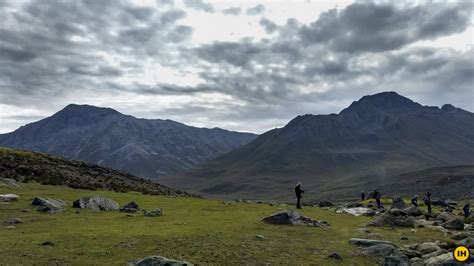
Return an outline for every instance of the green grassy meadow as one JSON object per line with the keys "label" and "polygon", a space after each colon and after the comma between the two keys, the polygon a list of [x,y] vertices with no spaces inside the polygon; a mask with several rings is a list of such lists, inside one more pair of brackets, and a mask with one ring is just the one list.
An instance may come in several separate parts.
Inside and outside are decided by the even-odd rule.
{"label": "green grassy meadow", "polygon": [[[348,243],[350,237],[367,237],[355,230],[364,226],[371,219],[367,217],[356,217],[345,214],[338,214],[333,211],[309,207],[302,209],[301,213],[311,218],[329,222],[330,226],[326,228],[317,228],[301,226],[279,226],[267,224],[260,221],[263,217],[271,214],[281,208],[294,208],[290,206],[270,206],[266,204],[252,204],[240,203],[228,204],[215,200],[144,195],[137,193],[119,193],[107,191],[95,191],[74,189],[61,186],[49,186],[32,183],[28,183],[16,188],[0,187],[0,194],[13,193],[21,197],[20,201],[9,204],[0,204],[0,221],[3,225],[0,229],[0,265],[61,264],[83,265],[88,264],[124,265],[128,262],[150,255],[158,255],[203,265],[262,265],[266,264],[279,265],[285,264],[300,265],[377,265],[377,259],[359,254],[356,247]],[[121,206],[133,200],[143,209],[162,208],[164,214],[160,217],[145,217],[141,212],[132,217],[120,212],[99,212],[81,209],[78,215],[72,207],[72,202],[81,196],[99,195],[115,199]],[[380,234],[377,238],[392,241],[400,245],[446,238],[439,232],[424,228],[417,228],[416,233],[408,229],[369,228],[372,232]],[[64,199],[68,204],[66,212],[57,214],[46,214],[38,212],[30,204],[34,196]],[[14,217],[22,219],[23,223],[17,225],[15,229],[9,229],[2,221]],[[340,261],[335,261],[327,257],[331,252],[337,252],[344,258]],[[258,239],[255,234],[262,234],[266,239]],[[41,245],[46,241],[51,241],[54,245]],[[400,236],[407,236],[409,240],[400,240]],[[30,212],[21,212],[26,209]]]}

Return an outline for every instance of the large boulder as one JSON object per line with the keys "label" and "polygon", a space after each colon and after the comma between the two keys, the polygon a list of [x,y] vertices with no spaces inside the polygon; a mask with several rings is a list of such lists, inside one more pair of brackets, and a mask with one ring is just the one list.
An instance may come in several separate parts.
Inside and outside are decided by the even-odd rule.
{"label": "large boulder", "polygon": [[54,213],[62,212],[66,210],[65,209],[66,204],[63,200],[47,198],[35,197],[32,201],[32,205],[37,207],[36,209],[41,212]]}
{"label": "large boulder", "polygon": [[473,237],[470,237],[463,239],[457,242],[458,245],[461,245],[466,247],[472,249],[474,248],[474,239]]}
{"label": "large boulder", "polygon": [[0,202],[7,202],[18,201],[20,197],[18,195],[12,194],[3,194],[5,195],[0,195]]}
{"label": "large boulder", "polygon": [[398,196],[394,196],[392,200],[392,203],[391,208],[400,209],[405,209],[406,207],[405,203],[402,198]]}
{"label": "large boulder", "polygon": [[368,223],[368,226],[389,227],[414,227],[415,223],[415,221],[413,217],[408,216],[399,214],[398,211],[396,214],[392,211],[396,209],[393,209],[389,211],[379,215],[376,215],[371,222]]}
{"label": "large boulder", "polygon": [[119,204],[113,200],[108,198],[98,196],[95,196],[91,197],[84,197],[77,200],[73,202],[73,207],[76,208],[86,208],[101,211],[114,211],[119,210]]}
{"label": "large boulder", "polygon": [[447,222],[448,221],[456,218],[456,217],[453,213],[449,212],[441,212],[436,215],[436,220],[439,220],[443,222]]}
{"label": "large boulder", "polygon": [[454,219],[449,220],[442,224],[442,228],[443,227],[447,229],[458,230],[464,230],[464,223],[462,219],[458,218],[454,218]]}
{"label": "large boulder", "polygon": [[121,213],[122,212],[133,213],[137,212],[140,208],[139,208],[138,204],[133,201],[129,203],[120,208]]}
{"label": "large boulder", "polygon": [[423,215],[422,211],[417,207],[413,206],[411,206],[402,210],[406,213],[406,215],[415,217]]}
{"label": "large boulder", "polygon": [[297,212],[293,210],[282,210],[262,219],[262,221],[267,223],[274,224],[300,225],[305,225],[310,226],[321,227],[324,223],[311,219],[301,215]]}
{"label": "large boulder", "polygon": [[4,221],[4,223],[8,225],[14,225],[19,224],[24,222],[19,218],[10,218]]}
{"label": "large boulder", "polygon": [[429,258],[424,261],[425,265],[433,266],[446,265],[460,265],[460,263],[457,263],[453,257],[452,253],[450,252],[448,253],[447,253],[436,256]]}
{"label": "large boulder", "polygon": [[128,265],[147,266],[192,266],[193,264],[186,261],[180,261],[172,259],[170,259],[160,256],[149,256],[145,258],[136,262],[133,262]]}

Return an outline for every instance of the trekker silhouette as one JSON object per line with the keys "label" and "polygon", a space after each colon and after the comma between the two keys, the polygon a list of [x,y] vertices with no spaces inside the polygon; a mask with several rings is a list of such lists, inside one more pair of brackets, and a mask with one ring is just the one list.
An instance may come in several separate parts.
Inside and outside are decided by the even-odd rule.
{"label": "trekker silhouette", "polygon": [[381,206],[381,199],[380,201],[381,196],[380,192],[379,192],[376,190],[375,189],[373,195],[376,201],[377,208],[380,208]]}
{"label": "trekker silhouette", "polygon": [[425,199],[424,197],[424,202],[427,207],[429,215],[430,214],[432,213],[431,196],[430,192],[427,192]]}
{"label": "trekker silhouette", "polygon": [[470,213],[470,204],[468,203],[466,204],[465,204],[463,208],[464,216],[466,218],[468,218]]}
{"label": "trekker silhouette", "polygon": [[365,199],[365,195],[364,191],[361,191],[361,201],[364,201]]}
{"label": "trekker silhouette", "polygon": [[413,206],[418,207],[418,195],[415,195],[411,200],[411,202]]}
{"label": "trekker silhouette", "polygon": [[304,193],[304,192],[301,188],[301,182],[298,182],[295,187],[295,192],[297,199],[297,205],[296,203],[297,209],[301,209],[302,208],[301,205],[301,201],[302,193]]}

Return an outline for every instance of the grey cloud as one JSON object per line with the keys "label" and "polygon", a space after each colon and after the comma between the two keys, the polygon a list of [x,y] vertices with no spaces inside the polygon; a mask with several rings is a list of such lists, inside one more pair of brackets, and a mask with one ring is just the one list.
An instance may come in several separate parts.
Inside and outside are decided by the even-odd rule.
{"label": "grey cloud", "polygon": [[206,3],[202,0],[183,0],[183,3],[188,7],[193,9],[202,11],[210,13],[214,13],[215,11],[215,9],[213,5],[209,3]]}
{"label": "grey cloud", "polygon": [[428,6],[419,6],[400,8],[390,4],[361,3],[353,4],[341,11],[334,9],[320,15],[319,19],[309,25],[302,27],[299,33],[299,37],[307,45],[321,44],[330,46],[334,50],[350,52],[379,52],[397,49],[420,40],[431,39],[464,31],[469,24],[472,10],[472,4],[466,2],[456,3],[432,3]]}
{"label": "grey cloud", "polygon": [[278,27],[278,25],[272,21],[264,17],[260,19],[259,23],[264,29],[266,33],[270,34],[276,31]]}
{"label": "grey cloud", "polygon": [[247,9],[246,12],[247,15],[257,15],[262,14],[265,10],[265,6],[261,4],[259,4],[255,6]]}
{"label": "grey cloud", "polygon": [[237,16],[241,14],[242,10],[240,7],[230,7],[232,8],[227,8],[222,10],[221,12],[226,15],[232,15]]}

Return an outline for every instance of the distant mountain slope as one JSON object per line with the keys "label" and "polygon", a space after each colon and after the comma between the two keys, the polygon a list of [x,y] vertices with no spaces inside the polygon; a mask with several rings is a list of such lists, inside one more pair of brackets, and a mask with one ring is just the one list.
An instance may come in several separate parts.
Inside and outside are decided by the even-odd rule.
{"label": "distant mountain slope", "polygon": [[140,119],[122,114],[110,108],[102,108],[85,105],[70,105],[52,116],[34,123],[26,125],[11,133],[0,135],[0,146],[37,151],[90,162],[128,172],[138,176],[152,178],[163,175],[183,171],[197,164],[216,157],[247,143],[255,138],[255,134],[233,132],[217,128],[210,129],[193,127],[169,120],[154,120]]}
{"label": "distant mountain slope", "polygon": [[122,192],[136,191],[146,194],[178,196],[192,196],[194,195],[178,190],[174,189],[140,178],[114,170],[98,166],[93,164],[77,161],[73,161],[34,152],[22,151],[6,148],[0,148],[0,178],[8,178],[23,182],[34,181],[44,184],[55,185],[66,185],[73,188],[94,189],[101,189]]}
{"label": "distant mountain slope", "polygon": [[[474,114],[446,104],[442,108],[423,106],[393,92],[386,92],[370,96],[366,96],[355,102],[338,114],[298,116],[282,128],[269,131],[243,147],[198,166],[179,178],[174,179],[164,178],[162,182],[207,194],[250,197],[254,198],[291,196],[292,188],[297,181],[302,181],[307,190],[315,192],[314,196],[345,197],[342,193],[357,193],[358,184],[363,184],[406,172],[440,166],[474,164]],[[349,187],[355,189],[338,191],[333,188]]]}

